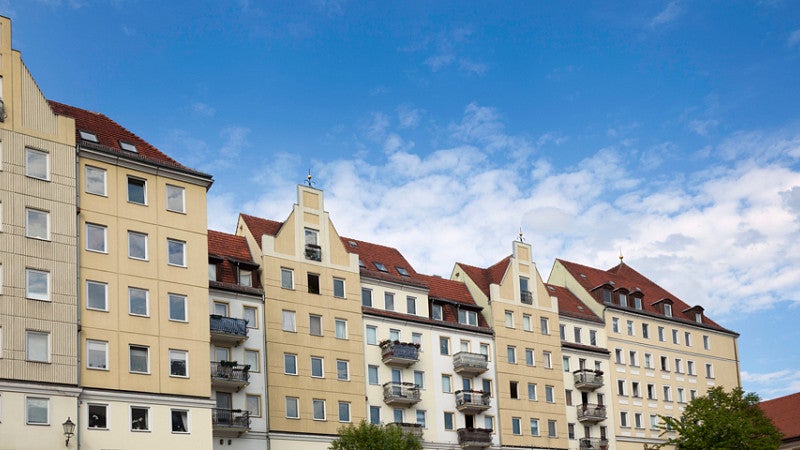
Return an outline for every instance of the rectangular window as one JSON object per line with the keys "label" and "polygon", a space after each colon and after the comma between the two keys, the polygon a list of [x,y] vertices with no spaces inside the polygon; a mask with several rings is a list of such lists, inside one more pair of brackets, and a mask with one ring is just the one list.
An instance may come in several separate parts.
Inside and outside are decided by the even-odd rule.
{"label": "rectangular window", "polygon": [[658,415],[654,414],[650,414],[650,429],[653,430],[658,430],[659,426]]}
{"label": "rectangular window", "polygon": [[50,240],[49,231],[49,212],[30,208],[25,208],[26,216],[26,236],[32,238],[44,240]]}
{"label": "rectangular window", "polygon": [[524,314],[522,315],[523,325],[523,330],[526,331],[532,331],[532,319],[530,315],[528,314]]}
{"label": "rectangular window", "polygon": [[562,364],[564,372],[570,372],[570,357],[568,356],[563,356],[562,359]]}
{"label": "rectangular window", "polygon": [[86,193],[106,196],[106,170],[104,169],[86,165],[85,168],[85,191]]}
{"label": "rectangular window", "polygon": [[537,385],[534,383],[528,383],[527,386],[527,390],[528,400],[535,401],[537,401]]}
{"label": "rectangular window", "polygon": [[282,310],[282,331],[296,332],[296,321],[295,319],[296,313],[293,311]]}
{"label": "rectangular window", "polygon": [[516,364],[516,348],[513,346],[507,346],[507,357],[508,363],[512,364]]}
{"label": "rectangular window", "polygon": [[519,397],[518,386],[518,382],[516,381],[509,381],[510,398],[514,399],[518,399]]}
{"label": "rectangular window", "polygon": [[581,343],[581,333],[582,329],[579,327],[574,327],[574,337],[575,343]]}
{"label": "rectangular window", "polygon": [[293,278],[293,270],[286,268],[281,268],[281,287],[285,289],[294,289]]}
{"label": "rectangular window", "polygon": [[568,423],[568,438],[571,439],[575,439],[575,424],[572,423]]}
{"label": "rectangular window", "polygon": [[379,383],[379,367],[375,365],[369,365],[368,368],[368,383],[371,385],[378,385]]}
{"label": "rectangular window", "polygon": [[554,387],[549,385],[547,385],[545,389],[546,395],[546,402],[549,403],[554,403]]}
{"label": "rectangular window", "polygon": [[679,374],[683,373],[683,368],[682,359],[680,358],[675,358],[675,373]]}
{"label": "rectangular window", "polygon": [[128,291],[129,305],[129,314],[140,316],[149,316],[149,292],[144,289],[129,287]]}
{"label": "rectangular window", "polygon": [[677,398],[677,402],[681,403],[685,403],[685,392],[684,388],[680,387],[676,387]]}
{"label": "rectangular window", "polygon": [[167,239],[168,253],[168,264],[170,265],[184,267],[186,266],[186,244],[185,242],[173,239]]}
{"label": "rectangular window", "polygon": [[333,278],[333,293],[334,297],[339,298],[345,298],[345,280],[340,278]]}
{"label": "rectangular window", "polygon": [[454,430],[454,413],[450,412],[444,412],[443,419],[444,417],[444,429],[447,430]]}
{"label": "rectangular window", "polygon": [[309,314],[309,322],[310,334],[314,336],[322,336],[322,319],[320,315]]}
{"label": "rectangular window", "polygon": [[188,410],[171,409],[171,431],[174,433],[189,433],[188,422]]}
{"label": "rectangular window", "polygon": [[705,364],[706,378],[714,378],[714,373],[713,366],[711,363],[707,363]]}
{"label": "rectangular window", "polygon": [[512,417],[512,434],[516,435],[520,435],[522,434],[521,429],[521,418],[517,417]]}
{"label": "rectangular window", "polygon": [[644,353],[644,365],[646,369],[654,369],[653,363],[652,354],[648,353]]}
{"label": "rectangular window", "polygon": [[639,382],[633,381],[631,383],[631,396],[637,398],[641,396],[639,384]]}
{"label": "rectangular window", "polygon": [[258,395],[254,395],[246,394],[246,406],[249,413],[250,417],[262,417],[261,408],[261,397]]}
{"label": "rectangular window", "polygon": [[407,296],[406,299],[406,311],[407,313],[412,315],[416,315],[416,298],[411,296]]}
{"label": "rectangular window", "polygon": [[442,374],[441,378],[442,384],[442,392],[447,393],[451,393],[452,391],[452,376],[447,374]]}
{"label": "rectangular window", "polygon": [[438,304],[434,304],[431,306],[432,314],[432,318],[435,320],[439,320],[439,321],[443,320],[443,309],[442,305]]}
{"label": "rectangular window", "polygon": [[623,427],[629,427],[628,420],[628,412],[622,411],[620,413],[620,426]]}
{"label": "rectangular window", "polygon": [[320,277],[318,274],[308,273],[307,276],[308,292],[314,294],[320,294]]}
{"label": "rectangular window", "polygon": [[50,362],[50,334],[46,332],[32,331],[26,331],[26,361],[45,362]]}
{"label": "rectangular window", "polygon": [[534,366],[535,362],[534,355],[534,350],[532,349],[525,349],[525,361],[526,365],[530,366]]}
{"label": "rectangular window", "polygon": [[362,306],[371,307],[372,307],[372,292],[370,289],[366,289],[362,288]]}
{"label": "rectangular window", "polygon": [[299,419],[299,399],[295,397],[285,397],[286,417],[292,419]]}
{"label": "rectangular window", "polygon": [[319,399],[312,399],[313,419],[316,420],[326,420],[326,413],[325,400]]}
{"label": "rectangular window", "polygon": [[88,428],[93,429],[107,429],[107,413],[108,405],[102,404],[88,404]]}
{"label": "rectangular window", "polygon": [[416,388],[420,389],[424,389],[424,372],[415,370],[414,373],[414,383]]}
{"label": "rectangular window", "polygon": [[552,357],[550,352],[546,350],[543,354],[544,363],[544,367],[550,369],[552,368]]}
{"label": "rectangular window", "polygon": [[482,381],[482,390],[488,394],[490,396],[492,396],[493,389],[492,388],[492,380],[484,379]]}
{"label": "rectangular window", "polygon": [[128,202],[144,205],[146,205],[146,181],[138,178],[128,177],[127,180],[127,196]]}
{"label": "rectangular window", "polygon": [[350,415],[350,402],[344,402],[340,401],[338,404],[338,409],[339,413],[338,416],[340,422],[351,422]]}
{"label": "rectangular window", "polygon": [[209,277],[208,277],[210,281],[217,281],[217,264],[213,263],[209,263],[208,266]]}
{"label": "rectangular window", "polygon": [[627,395],[626,390],[626,382],[627,381],[619,379],[621,380],[617,380],[617,389],[618,395],[622,396],[626,396]]}
{"label": "rectangular window", "polygon": [[672,317],[672,305],[668,304],[664,304],[664,313],[666,317]]}
{"label": "rectangular window", "polygon": [[343,319],[335,319],[335,337],[338,339],[348,339],[347,326],[347,321]]}
{"label": "rectangular window", "polygon": [[337,379],[343,381],[349,380],[349,362],[344,360],[337,360]]}
{"label": "rectangular window", "polygon": [[631,350],[629,353],[629,362],[632,367],[638,367],[639,365],[638,359],[638,355],[636,351]]}
{"label": "rectangular window", "polygon": [[630,336],[634,336],[634,322],[631,320],[627,320],[626,323],[627,334]]}
{"label": "rectangular window", "polygon": [[459,323],[468,325],[477,326],[478,324],[477,312],[463,309],[459,309],[458,313]]}
{"label": "rectangular window", "polygon": [[186,309],[187,307],[187,300],[186,296],[177,294],[172,294],[168,294],[169,310],[169,319],[175,321],[180,321],[185,322],[187,319]]}
{"label": "rectangular window", "polygon": [[86,361],[88,369],[93,369],[108,370],[108,343],[104,341],[91,340],[87,339],[86,342]]}
{"label": "rectangular window", "polygon": [[185,211],[185,188],[168,184],[166,186],[166,209],[169,211],[184,213]]}
{"label": "rectangular window", "polygon": [[702,339],[703,341],[703,346],[704,350],[710,350],[710,339],[708,335],[703,335]]}
{"label": "rectangular window", "polygon": [[381,423],[380,413],[381,409],[380,406],[376,406],[370,405],[369,408],[369,420],[371,424],[378,425]]}
{"label": "rectangular window", "polygon": [[149,367],[149,348],[145,346],[129,345],[129,371],[132,373],[138,373],[147,374],[150,372]]}
{"label": "rectangular window", "polygon": [[613,318],[612,319],[612,331],[615,333],[619,333],[619,319],[615,317]]}
{"label": "rectangular window", "polygon": [[647,384],[646,388],[647,392],[647,399],[650,400],[656,400],[655,388],[655,384]]}
{"label": "rectangular window", "polygon": [[450,354],[449,345],[450,341],[449,338],[445,337],[441,337],[439,338],[440,350],[440,354],[443,355],[448,355]]}
{"label": "rectangular window", "polygon": [[284,374],[291,375],[298,375],[297,368],[297,355],[293,354],[284,353]]}
{"label": "rectangular window", "polygon": [[634,416],[634,427],[638,429],[644,429],[642,418],[642,414],[640,413],[635,413]]}
{"label": "rectangular window", "polygon": [[171,376],[180,377],[188,377],[188,352],[183,350],[177,350],[169,349],[170,373]]}
{"label": "rectangular window", "polygon": [[26,424],[35,425],[45,425],[49,424],[49,398],[26,397]]}
{"label": "rectangular window", "polygon": [[238,284],[241,286],[252,287],[252,271],[249,270],[239,269],[238,274]]}
{"label": "rectangular window", "polygon": [[660,369],[663,371],[669,371],[669,362],[667,357],[665,356],[661,356],[660,359]]}
{"label": "rectangular window", "polygon": [[694,361],[688,360],[687,363],[687,371],[688,375],[696,375],[695,370]]}
{"label": "rectangular window", "polygon": [[247,328],[257,329],[259,327],[258,318],[258,308],[254,307],[244,306],[243,309],[243,318],[247,323]]}
{"label": "rectangular window", "polygon": [[658,329],[658,338],[660,342],[664,342],[665,341],[664,330],[665,332],[664,327],[659,326]]}
{"label": "rectangular window", "polygon": [[[315,378],[324,378],[324,359],[321,357],[317,357],[311,356],[311,376]],[[377,366],[370,366],[376,368],[377,370]]]}
{"label": "rectangular window", "polygon": [[679,344],[679,334],[678,330],[674,329],[672,329],[672,339],[674,344]]}
{"label": "rectangular window", "polygon": [[557,422],[554,420],[548,420],[548,436],[552,438],[558,437],[557,436]]}
{"label": "rectangular window", "polygon": [[664,401],[672,401],[671,390],[671,386],[663,386],[663,395]]}
{"label": "rectangular window", "polygon": [[507,311],[509,310],[505,311],[505,327],[510,328],[514,328],[514,320],[513,311]]}
{"label": "rectangular window", "polygon": [[572,400],[573,391],[569,389],[565,389],[565,402],[566,406],[573,406],[573,398]]}
{"label": "rectangular window", "polygon": [[49,292],[49,286],[50,274],[46,271],[31,269],[26,269],[26,298],[35,300],[50,301]]}
{"label": "rectangular window", "polygon": [[377,327],[368,325],[367,327],[366,325],[366,341],[368,345],[376,345],[378,344],[377,337]]}
{"label": "rectangular window", "polygon": [[392,341],[400,341],[400,330],[394,329],[390,329],[389,332],[389,340]]}
{"label": "rectangular window", "polygon": [[590,345],[595,346],[597,345],[597,332],[594,330],[590,330],[589,333],[590,341]]}
{"label": "rectangular window", "polygon": [[418,346],[419,346],[421,352],[422,337],[422,334],[417,332],[412,332],[412,343]]}
{"label": "rectangular window", "polygon": [[394,306],[394,293],[386,292],[384,296],[385,298],[385,310],[390,311],[394,311],[395,307]]}
{"label": "rectangular window", "polygon": [[532,436],[539,436],[539,423],[538,419],[530,419],[530,432]]}
{"label": "rectangular window", "polygon": [[549,322],[548,318],[544,317],[540,317],[540,323],[541,333],[544,335],[548,335],[550,334],[549,327]]}
{"label": "rectangular window", "polygon": [[148,247],[147,243],[148,239],[148,235],[143,233],[128,231],[128,254],[129,258],[141,260],[148,260]]}
{"label": "rectangular window", "polygon": [[44,180],[49,180],[49,155],[47,152],[26,148],[25,153],[26,160],[25,163],[25,174],[29,177]]}
{"label": "rectangular window", "polygon": [[317,261],[321,261],[321,248],[319,245],[319,232],[320,231],[308,228],[305,228],[305,258],[309,260]]}
{"label": "rectangular window", "polygon": [[646,339],[650,338],[649,337],[649,325],[646,323],[642,323],[642,337]]}
{"label": "rectangular window", "polygon": [[260,367],[260,356],[258,350],[253,350],[245,349],[244,352],[245,362],[249,367],[249,372],[261,372]]}
{"label": "rectangular window", "polygon": [[692,346],[691,333],[689,332],[684,332],[684,337],[685,345],[690,347]]}
{"label": "rectangular window", "polygon": [[91,251],[105,253],[107,252],[107,227],[102,225],[86,223],[86,250]]}

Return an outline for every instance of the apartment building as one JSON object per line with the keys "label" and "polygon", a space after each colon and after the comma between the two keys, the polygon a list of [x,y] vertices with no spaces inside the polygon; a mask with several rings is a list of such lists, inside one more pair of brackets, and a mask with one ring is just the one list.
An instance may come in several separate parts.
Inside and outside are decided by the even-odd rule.
{"label": "apartment building", "polygon": [[607,271],[557,259],[547,283],[565,288],[598,317],[603,319],[607,345],[611,361],[607,379],[613,389],[610,401],[615,412],[614,431],[617,449],[639,449],[643,446],[662,442],[659,415],[679,417],[688,402],[697,396],[703,396],[709,387],[722,386],[726,389],[740,386],[737,344],[738,334],[724,328],[705,315],[701,305],[691,306],[623,262]]}
{"label": "apartment building", "polygon": [[343,237],[347,249],[359,257],[364,335],[365,372],[367,376],[366,393],[369,422],[391,424],[418,435],[426,448],[447,448],[482,449],[500,443],[493,431],[497,410],[495,395],[495,372],[490,360],[493,337],[481,307],[477,305],[463,283],[417,273],[399,251],[394,248]]}
{"label": "apartment building", "polygon": [[250,249],[261,268],[261,283],[265,292],[266,374],[268,382],[268,416],[270,448],[274,450],[293,449],[327,449],[340,426],[366,420],[363,331],[358,256],[348,251],[324,208],[323,192],[312,187],[297,186],[297,202],[286,220],[278,222],[241,214],[237,226],[236,234],[246,238]]}
{"label": "apartment building", "polygon": [[561,352],[561,341],[558,334],[559,317],[557,300],[550,296],[532,259],[532,247],[520,240],[513,243],[512,254],[486,269],[456,262],[450,278],[465,283],[477,304],[483,308],[495,333],[493,355],[496,372],[498,418],[496,424],[502,447],[567,448],[568,444]]}
{"label": "apartment building", "polygon": [[20,449],[56,448],[64,445],[65,434],[61,423],[77,421],[78,372],[77,333],[77,293],[75,281],[77,270],[75,207],[76,185],[74,147],[74,121],[53,111],[22,60],[20,52],[12,50],[11,20],[0,16],[0,447]]}
{"label": "apartment building", "polygon": [[212,413],[212,430],[214,438],[214,448],[251,449],[263,449],[267,447],[266,383],[265,370],[264,297],[258,271],[260,266],[253,260],[245,237],[208,230],[208,259],[210,326],[211,339],[210,348],[210,370],[212,394],[217,406]]}
{"label": "apartment building", "polygon": [[616,447],[613,431],[614,412],[612,403],[607,402],[612,392],[608,384],[609,352],[606,347],[605,329],[603,321],[570,292],[563,287],[546,284],[550,296],[556,298],[559,306],[559,332],[562,349],[562,363],[564,382],[569,448],[581,450],[594,449],[612,449]]}
{"label": "apartment building", "polygon": [[84,448],[116,448],[124,441],[129,448],[163,447],[167,441],[172,449],[211,448],[211,382],[209,371],[208,259],[206,193],[212,182],[211,176],[187,168],[103,114],[51,101],[50,105],[57,113],[74,119],[77,158],[78,232],[79,272],[78,297],[81,306],[78,312],[80,364],[78,384],[83,387],[77,424],[78,439]]}

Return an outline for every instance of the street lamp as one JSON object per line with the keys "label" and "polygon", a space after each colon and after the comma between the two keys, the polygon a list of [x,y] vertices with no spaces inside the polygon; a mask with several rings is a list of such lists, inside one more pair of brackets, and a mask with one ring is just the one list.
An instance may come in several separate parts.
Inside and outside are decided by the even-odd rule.
{"label": "street lamp", "polygon": [[66,446],[69,446],[69,442],[70,438],[74,435],[75,423],[73,423],[69,417],[68,418],[62,425],[64,432],[65,437],[66,435]]}

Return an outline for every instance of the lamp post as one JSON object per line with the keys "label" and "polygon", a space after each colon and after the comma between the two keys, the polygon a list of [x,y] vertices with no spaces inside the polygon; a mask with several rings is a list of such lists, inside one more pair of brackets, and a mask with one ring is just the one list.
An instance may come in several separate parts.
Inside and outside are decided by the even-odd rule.
{"label": "lamp post", "polygon": [[66,439],[66,444],[65,444],[68,448],[70,438],[74,435],[75,423],[73,423],[69,417],[68,418],[62,425]]}

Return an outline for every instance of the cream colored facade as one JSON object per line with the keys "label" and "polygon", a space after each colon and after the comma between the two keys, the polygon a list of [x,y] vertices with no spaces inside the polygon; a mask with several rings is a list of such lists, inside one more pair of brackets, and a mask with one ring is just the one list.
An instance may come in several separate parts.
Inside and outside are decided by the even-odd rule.
{"label": "cream colored facade", "polygon": [[0,380],[0,448],[34,449],[64,446],[63,423],[69,417],[75,422],[77,411],[77,327],[75,191],[74,121],[53,112],[23,62],[20,53],[12,49],[11,20],[0,16],[0,96],[4,106],[0,129]]}
{"label": "cream colored facade", "polygon": [[[497,378],[498,418],[496,425],[502,446],[521,446],[537,448],[567,448],[567,427],[561,359],[561,349],[558,331],[558,304],[549,296],[532,258],[532,247],[528,244],[515,240],[512,255],[499,283],[491,282],[488,297],[459,263],[454,268],[450,279],[464,281],[476,301],[490,313],[490,325],[495,331],[494,356]],[[527,281],[529,294],[521,294],[521,278]],[[522,303],[523,296],[530,299],[530,303]]]}
{"label": "cream colored facade", "polygon": [[[298,185],[298,202],[275,235],[255,235],[241,215],[236,233],[247,237],[254,258],[260,259],[262,283],[265,293],[266,341],[270,447],[274,450],[293,449],[326,449],[340,426],[365,420],[364,363],[358,257],[347,252],[324,207],[323,191]],[[323,378],[311,377],[311,357],[323,359]],[[325,401],[325,416],[324,420],[313,420],[313,400]],[[346,337],[337,338],[335,333],[336,319],[346,322]],[[334,279],[344,282],[344,297],[336,297],[333,290]],[[312,320],[315,324],[312,335]]]}

